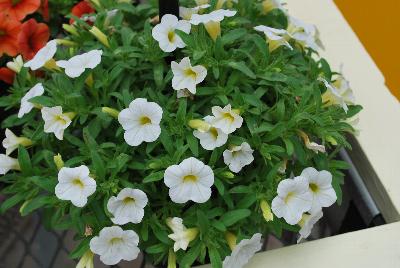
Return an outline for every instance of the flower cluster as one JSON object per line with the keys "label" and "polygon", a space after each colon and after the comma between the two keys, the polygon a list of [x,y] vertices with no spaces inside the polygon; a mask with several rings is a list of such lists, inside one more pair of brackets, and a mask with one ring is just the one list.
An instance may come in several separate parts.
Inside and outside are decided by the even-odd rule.
{"label": "flower cluster", "polygon": [[337,150],[331,148],[348,146],[344,135],[355,131],[347,121],[362,109],[355,104],[349,85],[342,77],[334,77],[325,60],[317,60],[319,44],[317,28],[290,17],[279,1],[219,1],[215,2],[187,0],[180,9],[182,20],[170,13],[157,20],[157,8],[149,4],[130,5],[124,2],[93,1],[94,4],[80,3],[74,8],[71,24],[63,27],[69,33],[64,39],[47,41],[25,64],[18,57],[10,66],[20,71],[9,95],[0,98],[0,106],[8,108],[15,113],[1,122],[7,138],[2,143],[7,152],[0,155],[0,180],[10,185],[3,191],[13,196],[0,206],[0,213],[21,202],[21,214],[26,215],[41,207],[47,225],[59,229],[74,229],[81,241],[70,256],[81,259],[77,265],[91,267],[94,255],[99,255],[103,264],[111,265],[136,259],[141,250],[147,255],[146,259],[156,264],[163,263],[171,267],[191,267],[195,261],[204,263],[208,255],[213,267],[243,267],[262,246],[262,237],[270,232],[280,236],[283,229],[299,230],[299,241],[308,237],[314,224],[322,217],[322,209],[340,201],[344,163],[333,159]]}

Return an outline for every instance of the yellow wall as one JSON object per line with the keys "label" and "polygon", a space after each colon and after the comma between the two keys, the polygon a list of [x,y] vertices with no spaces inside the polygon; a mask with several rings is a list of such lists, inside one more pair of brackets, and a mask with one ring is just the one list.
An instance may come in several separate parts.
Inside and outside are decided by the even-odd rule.
{"label": "yellow wall", "polygon": [[335,0],[335,2],[362,42],[382,72],[386,79],[386,84],[394,95],[400,100],[400,0]]}

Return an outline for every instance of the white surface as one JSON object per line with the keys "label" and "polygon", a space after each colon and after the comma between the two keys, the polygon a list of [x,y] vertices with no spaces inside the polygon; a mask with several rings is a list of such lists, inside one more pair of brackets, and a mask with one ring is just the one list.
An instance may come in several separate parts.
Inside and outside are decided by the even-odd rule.
{"label": "white surface", "polygon": [[326,51],[321,51],[321,56],[327,59],[334,70],[339,70],[343,63],[343,74],[349,80],[356,97],[357,102],[365,108],[360,114],[360,121],[359,126],[360,134],[357,138],[395,207],[397,208],[397,215],[389,215],[390,220],[400,220],[398,213],[400,209],[400,104],[392,95],[384,83],[384,77],[332,0],[287,0],[289,13],[294,16],[309,23],[317,25]]}
{"label": "white surface", "polygon": [[[321,54],[331,64],[332,68],[338,71],[343,63],[343,74],[349,80],[357,98],[357,102],[363,105],[364,109],[360,115],[359,129],[361,130],[358,140],[382,183],[392,202],[397,209],[397,216],[391,216],[390,220],[399,220],[398,213],[400,209],[400,106],[398,102],[390,93],[384,84],[384,77],[375,64],[332,0],[286,0],[290,15],[318,26],[325,49]],[[400,222],[324,239],[257,254],[245,268],[261,268],[268,267],[291,268],[295,267],[306,268],[359,268],[374,268],[378,267],[391,268],[400,267]]]}

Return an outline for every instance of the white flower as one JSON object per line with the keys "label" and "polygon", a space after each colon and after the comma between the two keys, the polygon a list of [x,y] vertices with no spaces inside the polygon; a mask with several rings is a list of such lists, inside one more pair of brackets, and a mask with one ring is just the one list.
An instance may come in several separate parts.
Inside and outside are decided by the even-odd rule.
{"label": "white flower", "polygon": [[155,40],[159,42],[160,49],[166,52],[171,52],[178,48],[184,48],[186,45],[180,37],[175,32],[175,30],[180,30],[188,34],[190,33],[191,27],[190,22],[183,20],[179,20],[176,16],[169,14],[165,14],[162,18],[160,23],[154,27],[152,31],[152,35]]}
{"label": "white flower", "polygon": [[34,104],[28,101],[31,99],[35,97],[43,95],[44,91],[44,88],[42,84],[40,83],[38,83],[28,91],[21,100],[21,104],[18,115],[18,118],[22,118],[25,114],[29,113],[34,107]]}
{"label": "white flower", "polygon": [[108,201],[107,205],[107,209],[113,214],[114,218],[110,218],[114,224],[123,225],[129,223],[140,223],[144,215],[144,207],[147,205],[148,201],[147,195],[142,191],[138,189],[124,188],[116,197],[112,196]]}
{"label": "white flower", "polygon": [[288,47],[289,49],[293,49],[286,39],[285,38],[286,34],[287,36],[287,31],[282,29],[277,29],[269,27],[262,25],[260,25],[253,28],[257,31],[263,32],[265,34],[269,44],[269,50],[272,51],[282,45]]}
{"label": "white flower", "polygon": [[12,60],[14,61],[7,62],[6,66],[10,69],[16,73],[19,73],[24,65],[24,63],[21,55],[18,55],[17,57]]}
{"label": "white flower", "polygon": [[240,146],[234,146],[230,149],[228,149],[223,152],[224,162],[228,166],[231,171],[236,173],[240,172],[243,167],[252,163],[254,159],[253,154],[254,150],[252,150],[250,146],[247,142],[243,142]]}
{"label": "white flower", "polygon": [[124,231],[121,227],[117,226],[110,227],[106,227],[101,230],[98,236],[95,237],[90,240],[90,249],[94,254],[100,255],[100,259],[104,264],[109,265],[115,265],[122,260],[131,261],[137,258],[140,251],[138,247],[139,241],[139,237],[136,232],[132,230],[128,230]]}
{"label": "white flower", "polygon": [[157,103],[153,102],[148,102],[147,99],[137,98],[130,103],[129,108],[123,110],[119,113],[118,120],[122,126],[125,131],[124,138],[127,143],[132,146],[137,146],[144,142],[154,142],[158,138],[161,133],[160,123],[161,121],[163,112],[161,107]]}
{"label": "white flower", "polygon": [[6,155],[2,154],[0,154],[0,175],[4,175],[10,171],[11,170],[20,170],[20,168],[18,160],[10,157]]}
{"label": "white flower", "polygon": [[326,152],[325,146],[323,145],[321,145],[315,142],[308,142],[305,144],[307,148],[313,151],[318,154],[319,152],[324,153]]}
{"label": "white flower", "polygon": [[226,257],[223,262],[223,268],[240,268],[244,267],[255,254],[257,252],[263,247],[261,242],[262,236],[260,233],[255,233],[251,239],[245,239],[241,240],[239,244],[234,248],[230,256]]}
{"label": "white flower", "polygon": [[58,106],[54,107],[44,107],[41,109],[42,117],[45,122],[44,127],[44,132],[47,133],[54,133],[57,139],[62,140],[63,140],[63,137],[64,131],[71,123],[72,122],[70,117],[69,114],[64,114],[61,106]]}
{"label": "white flower", "polygon": [[78,55],[75,56],[66,61],[67,60],[61,60],[56,62],[57,66],[65,69],[65,71],[66,75],[72,78],[75,78],[80,76],[85,70],[86,69],[94,69],[101,62],[101,58],[103,51],[101,50],[90,50],[92,51]]}
{"label": "white flower", "polygon": [[297,243],[300,243],[302,239],[306,239],[311,233],[313,226],[323,217],[323,213],[322,210],[319,210],[314,213],[310,214],[303,214],[302,218],[298,224],[301,228],[299,232],[300,235],[297,241]]}
{"label": "white flower", "polygon": [[304,22],[300,20],[290,16],[289,19],[289,23],[288,30],[289,36],[295,40],[301,45],[305,47],[309,47],[315,50],[318,50],[322,45],[319,40],[319,34],[317,29],[314,25],[305,23]]}
{"label": "white flower", "polygon": [[17,137],[11,130],[7,129],[6,128],[5,134],[6,138],[3,140],[2,144],[3,146],[6,150],[6,155],[10,155],[13,151],[17,149],[19,145],[25,146],[29,146],[33,143],[32,142],[31,140],[24,137]]}
{"label": "white flower", "polygon": [[190,91],[190,93],[195,94],[196,92],[196,85],[202,82],[206,78],[207,74],[207,70],[204,66],[200,65],[195,66],[191,66],[190,60],[187,56],[178,63],[174,61],[171,62],[171,66],[173,74],[172,86],[175,90],[179,90],[186,89]]}
{"label": "white flower", "polygon": [[195,239],[198,233],[198,229],[196,228],[191,228],[187,229],[183,224],[183,220],[181,218],[175,217],[174,218],[170,218],[166,221],[168,226],[173,232],[174,233],[168,235],[169,238],[175,241],[174,246],[174,250],[175,252],[181,249],[185,251],[188,247],[189,243]]}
{"label": "white flower", "polygon": [[343,78],[344,77],[339,77],[334,83],[330,83],[324,79],[321,78],[318,80],[323,82],[327,89],[327,90],[322,96],[322,101],[327,103],[331,105],[340,105],[345,111],[347,114],[348,108],[347,104],[348,105],[353,105],[355,102],[355,98],[352,90],[349,85],[348,81]]}
{"label": "white flower", "polygon": [[194,25],[205,24],[209,23],[210,22],[220,22],[226,17],[232,17],[236,15],[237,11],[233,10],[219,9],[206,14],[193,14],[191,18],[190,23]]}
{"label": "white flower", "polygon": [[279,183],[277,191],[278,195],[273,199],[271,208],[274,214],[279,218],[284,218],[288,224],[294,225],[298,223],[301,219],[303,213],[308,211],[312,208],[313,196],[309,189],[309,184],[307,179],[301,176],[299,176],[292,179],[287,179],[283,180]]}
{"label": "white flower", "polygon": [[42,48],[37,52],[33,59],[32,59],[24,64],[25,67],[30,67],[32,71],[33,70],[36,70],[44,66],[48,61],[52,59],[55,54],[57,50],[57,41],[55,40],[51,40]]}
{"label": "white flower", "polygon": [[241,127],[243,122],[243,118],[239,115],[237,111],[233,110],[232,109],[230,103],[223,108],[216,106],[212,107],[212,113],[214,117],[212,124],[215,127],[221,129],[224,133],[228,134],[232,133],[237,129]]}
{"label": "white flower", "polygon": [[68,200],[72,202],[72,204],[78,207],[82,207],[86,205],[88,197],[94,193],[96,189],[96,181],[88,175],[90,172],[87,166],[82,165],[82,166],[74,168],[69,168],[65,167],[61,168],[58,174],[58,183],[55,188],[55,193],[57,197],[61,200]]}
{"label": "white flower", "polygon": [[315,212],[319,210],[324,207],[328,207],[335,203],[337,199],[336,193],[332,186],[332,174],[326,170],[318,171],[312,167],[308,167],[302,171],[300,176],[305,178],[308,180],[310,192],[312,193],[313,200],[312,205],[311,211]]}
{"label": "white flower", "polygon": [[191,24],[196,25],[203,24],[211,38],[215,41],[220,34],[221,34],[221,30],[220,23],[225,17],[231,17],[236,15],[237,11],[221,9],[219,9],[207,14],[193,14],[190,21]]}
{"label": "white flower", "polygon": [[207,8],[211,6],[208,4],[202,4],[204,5],[197,6],[193,8],[181,7],[179,7],[179,13],[180,17],[184,19],[185,20],[189,21],[191,18],[193,14],[198,14],[199,10]]}
{"label": "white flower", "polygon": [[[206,131],[193,130],[193,135],[200,140],[200,143],[203,148],[207,150],[212,150],[218,147],[222,146],[227,142],[228,138],[228,134],[226,134],[221,130],[217,128],[216,128],[211,125],[209,129]],[[214,118],[214,117],[210,116],[206,116],[204,119],[205,122],[211,124]]]}
{"label": "white flower", "polygon": [[169,195],[172,201],[176,203],[184,203],[191,200],[197,203],[205,203],[211,196],[211,187],[214,183],[214,174],[211,168],[196,158],[191,157],[184,160],[178,165],[173,165],[167,168],[164,174],[164,182],[169,188]]}

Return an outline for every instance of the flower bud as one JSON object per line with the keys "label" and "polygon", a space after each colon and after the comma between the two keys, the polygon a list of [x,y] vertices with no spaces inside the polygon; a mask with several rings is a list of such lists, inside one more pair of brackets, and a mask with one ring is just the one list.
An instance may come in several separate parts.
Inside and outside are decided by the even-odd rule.
{"label": "flower bud", "polygon": [[233,251],[236,246],[237,238],[234,234],[230,232],[226,232],[225,234],[225,238],[231,250]]}
{"label": "flower bud", "polygon": [[62,27],[64,30],[72,35],[77,36],[79,35],[76,28],[72,25],[68,24],[63,24]]}
{"label": "flower bud", "polygon": [[190,120],[188,124],[191,128],[195,129],[201,132],[206,132],[210,129],[211,125],[204,121],[199,119],[192,119],[194,120]]}
{"label": "flower bud", "polygon": [[94,26],[88,31],[90,31],[92,35],[96,37],[103,45],[109,48],[110,46],[107,36],[99,29],[95,26]]}
{"label": "flower bud", "polygon": [[167,268],[176,268],[176,255],[174,251],[172,250],[174,249],[170,249],[169,251],[168,258],[168,264]]}
{"label": "flower bud", "polygon": [[222,172],[221,175],[223,177],[229,179],[233,179],[235,177],[235,173],[234,175],[233,173],[229,171],[224,171],[226,172]]}
{"label": "flower bud", "polygon": [[209,22],[204,24],[205,27],[208,33],[213,40],[216,41],[217,37],[220,36],[221,32],[220,22],[217,22],[211,21]]}
{"label": "flower bud", "polygon": [[270,207],[266,200],[261,200],[260,205],[263,215],[264,219],[268,222],[273,220],[274,217]]}
{"label": "flower bud", "polygon": [[56,39],[57,43],[57,44],[67,46],[76,46],[79,45],[75,42],[65,39]]}
{"label": "flower bud", "polygon": [[19,55],[11,61],[6,64],[7,68],[8,68],[16,73],[19,73],[22,68],[24,64],[23,60],[21,55]]}
{"label": "flower bud", "polygon": [[81,258],[76,267],[77,268],[92,268],[94,267],[93,260],[94,255],[92,251],[91,250],[87,250]]}
{"label": "flower bud", "polygon": [[55,155],[53,159],[54,159],[54,162],[58,170],[59,170],[64,167],[64,162],[61,155],[60,154],[56,154],[58,155]]}
{"label": "flower bud", "polygon": [[118,119],[119,113],[121,113],[117,110],[109,107],[102,107],[102,112],[107,114],[117,119]]}

